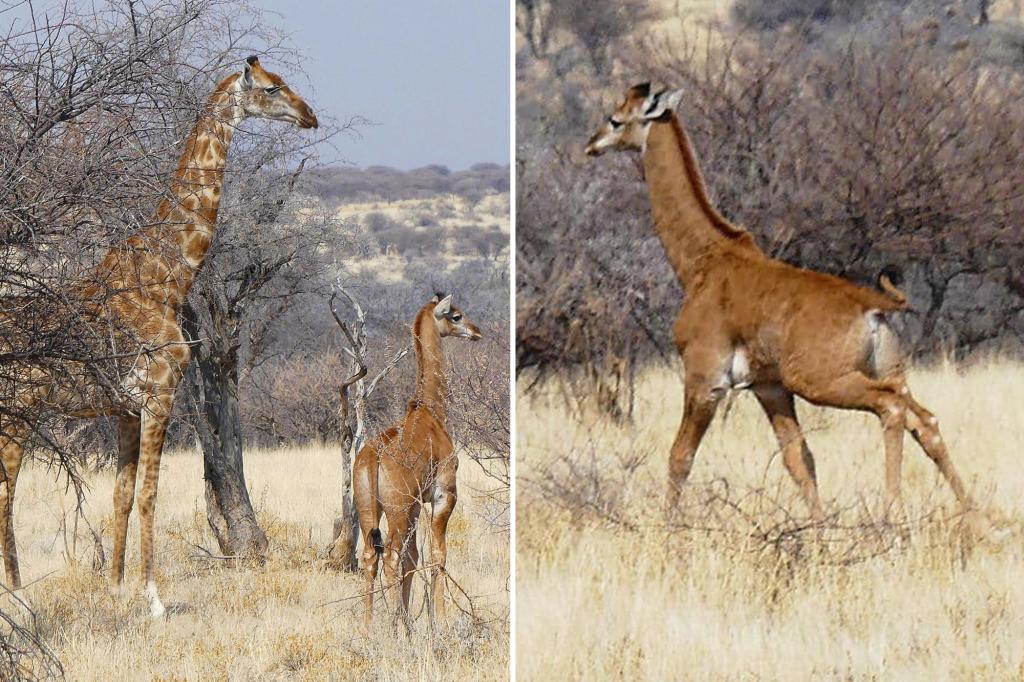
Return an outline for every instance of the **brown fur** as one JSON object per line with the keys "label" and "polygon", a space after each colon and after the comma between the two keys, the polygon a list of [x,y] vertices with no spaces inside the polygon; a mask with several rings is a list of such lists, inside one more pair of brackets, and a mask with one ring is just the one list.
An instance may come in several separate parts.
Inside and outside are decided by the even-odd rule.
{"label": "brown fur", "polygon": [[[113,328],[120,350],[136,360],[124,371],[117,401],[95,387],[66,385],[70,375],[73,384],[89,382],[80,368],[70,368],[59,380],[31,369],[35,387],[17,396],[24,408],[44,403],[46,408],[74,418],[109,414],[120,415],[118,470],[114,493],[114,547],[110,585],[119,591],[122,585],[128,519],[135,499],[136,473],[141,464],[142,480],[138,495],[141,533],[141,573],[154,616],[164,613],[153,580],[153,524],[161,451],[177,385],[189,361],[190,352],[177,321],[179,310],[204,260],[215,226],[226,157],[236,122],[247,116],[260,115],[259,102],[268,97],[262,91],[238,90],[244,75],[235,73],[218,83],[185,146],[171,188],[173,197],[162,201],[156,211],[154,225],[132,236],[111,250],[97,268],[71,291],[70,299],[79,303],[86,326],[81,333],[91,333],[104,340]],[[0,434],[0,456],[4,474],[0,483],[0,535],[8,584],[14,588],[21,586],[12,518],[15,490],[23,453],[23,444],[33,425],[26,423],[8,423]],[[302,127],[316,127],[316,120],[308,106],[289,91],[285,96],[297,101],[292,119]],[[255,90],[281,81],[253,60],[248,68]],[[279,106],[271,112],[279,119]]]}
{"label": "brown fur", "polygon": [[903,431],[907,428],[946,477],[962,506],[970,508],[972,503],[951,462],[934,417],[911,397],[885,316],[906,308],[906,297],[889,281],[881,282],[884,293],[860,287],[837,277],[792,266],[764,254],[747,232],[725,220],[711,204],[689,137],[672,109],[640,86],[633,88],[588,143],[587,152],[595,156],[608,149],[643,150],[643,162],[656,228],[667,256],[686,291],[686,299],[674,328],[674,338],[685,367],[685,404],[682,422],[670,454],[668,506],[676,508],[680,487],[689,475],[696,451],[721,399],[730,388],[752,388],[777,435],[786,467],[801,490],[814,518],[822,518],[812,455],[805,442],[794,410],[794,394],[816,404],[874,412],[884,427],[887,490],[891,500],[899,497]]}
{"label": "brown fur", "polygon": [[[439,621],[445,621],[444,585],[443,578],[446,560],[446,528],[457,499],[456,475],[458,464],[446,426],[445,402],[447,393],[442,338],[447,335],[479,340],[480,331],[456,309],[442,310],[449,298],[437,296],[419,311],[413,323],[413,337],[417,359],[417,379],[416,390],[403,420],[369,441],[358,454],[353,465],[353,494],[363,542],[362,564],[365,580],[365,624],[371,622],[375,580],[382,552],[386,593],[393,592],[401,583],[401,601],[395,600],[398,615],[408,624],[408,608],[414,571],[418,560],[416,529],[421,503],[431,503],[431,556],[432,612]],[[388,520],[388,537],[383,542],[378,527],[382,512]]]}

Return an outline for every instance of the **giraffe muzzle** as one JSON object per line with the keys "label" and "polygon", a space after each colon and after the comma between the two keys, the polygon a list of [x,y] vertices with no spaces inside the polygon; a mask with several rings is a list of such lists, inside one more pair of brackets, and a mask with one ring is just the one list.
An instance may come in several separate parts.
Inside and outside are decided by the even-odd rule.
{"label": "giraffe muzzle", "polygon": [[584,150],[584,151],[587,156],[596,157],[602,155],[605,150],[599,143],[600,141],[600,134],[599,134],[592,137],[588,142]]}

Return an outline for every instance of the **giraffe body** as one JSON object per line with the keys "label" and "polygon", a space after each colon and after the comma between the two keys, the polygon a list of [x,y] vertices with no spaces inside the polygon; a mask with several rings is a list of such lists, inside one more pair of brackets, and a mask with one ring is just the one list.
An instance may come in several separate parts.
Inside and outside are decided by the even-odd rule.
{"label": "giraffe body", "polygon": [[587,144],[586,153],[597,156],[609,150],[641,151],[656,232],[687,296],[673,329],[674,341],[683,360],[685,379],[684,414],[669,457],[668,508],[674,510],[700,443],[724,394],[732,388],[750,388],[760,403],[778,438],[785,466],[797,484],[814,518],[823,518],[812,454],[804,439],[794,407],[795,394],[815,404],[875,413],[882,423],[886,458],[886,489],[891,502],[899,497],[904,429],[909,431],[944,475],[964,509],[974,506],[952,463],[933,415],[913,399],[907,386],[904,365],[886,316],[906,308],[906,296],[883,274],[879,281],[881,292],[859,286],[838,277],[789,265],[765,254],[746,231],[725,219],[711,203],[691,142],[675,112],[682,92],[651,92],[649,83],[633,87]]}
{"label": "giraffe body", "polygon": [[[169,193],[155,211],[153,224],[111,249],[97,267],[71,290],[69,297],[76,309],[75,331],[113,357],[99,373],[75,362],[57,363],[49,368],[27,367],[24,372],[26,386],[15,398],[24,411],[54,412],[74,419],[112,414],[119,417],[119,454],[114,496],[114,548],[110,580],[113,591],[122,590],[128,517],[136,500],[139,504],[143,593],[155,618],[165,613],[155,582],[153,558],[153,533],[160,458],[176,388],[189,362],[190,350],[177,319],[180,309],[205,259],[214,234],[229,146],[237,126],[248,116],[291,122],[303,128],[317,128],[318,122],[310,107],[275,74],[264,70],[256,57],[249,57],[243,71],[222,79],[209,97],[183,150]],[[13,525],[15,491],[25,443],[35,424],[11,419],[0,428],[0,535],[8,585],[17,589],[21,583]]]}
{"label": "giraffe body", "polygon": [[[417,524],[422,504],[431,504],[431,612],[442,622],[445,618],[444,586],[443,577],[446,560],[446,529],[457,500],[456,478],[458,463],[453,444],[446,430],[446,401],[447,391],[442,338],[449,336],[479,340],[480,331],[451,304],[451,296],[444,297],[439,294],[419,311],[413,323],[413,336],[417,359],[417,382],[414,396],[402,421],[370,440],[358,453],[353,466],[353,495],[363,541],[362,566],[366,585],[364,618],[367,627],[371,621],[375,582],[379,563],[383,558],[385,593],[401,589],[401,600],[395,599],[397,614],[407,625],[413,573],[418,563]],[[388,535],[384,539],[379,528],[382,513],[388,520]]]}

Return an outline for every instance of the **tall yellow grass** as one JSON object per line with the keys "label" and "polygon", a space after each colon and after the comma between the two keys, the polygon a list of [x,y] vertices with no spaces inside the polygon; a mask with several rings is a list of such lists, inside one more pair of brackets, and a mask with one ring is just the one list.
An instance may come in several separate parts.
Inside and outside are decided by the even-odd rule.
{"label": "tall yellow grass", "polygon": [[[271,543],[270,557],[263,566],[230,567],[221,561],[202,558],[201,546],[218,553],[204,517],[202,458],[190,453],[168,453],[163,458],[157,510],[158,585],[170,615],[163,621],[149,620],[144,600],[138,596],[138,532],[136,514],[131,519],[125,598],[114,598],[106,588],[106,572],[92,569],[94,542],[82,523],[74,548],[73,501],[53,473],[36,464],[21,473],[16,513],[25,598],[35,611],[45,638],[64,665],[69,680],[425,680],[508,679],[508,536],[486,525],[484,501],[474,490],[488,487],[475,464],[466,460],[459,469],[460,499],[449,528],[448,571],[471,596],[480,615],[492,614],[496,621],[480,626],[454,608],[450,633],[432,636],[424,615],[416,620],[412,638],[394,634],[383,611],[368,634],[361,630],[361,599],[323,605],[363,592],[359,576],[332,571],[319,556],[331,540],[332,521],[339,509],[339,453],[336,448],[302,448],[247,452],[246,473],[258,515]],[[113,472],[89,473],[85,513],[95,526],[103,526],[108,558]],[[420,613],[424,588],[422,579],[416,586],[414,612]],[[7,597],[1,608],[14,611]]]}
{"label": "tall yellow grass", "polygon": [[[725,421],[720,413],[700,450],[685,496],[688,502],[679,526],[667,527],[662,509],[668,452],[680,419],[683,395],[679,368],[650,371],[640,381],[635,427],[616,428],[590,409],[572,410],[554,385],[534,397],[520,396],[517,423],[517,668],[521,679],[772,680],[847,679],[1024,679],[1024,420],[1024,367],[1004,360],[962,368],[950,365],[913,371],[909,381],[918,398],[937,414],[957,467],[995,520],[984,539],[965,542],[952,495],[922,451],[908,438],[904,470],[904,506],[894,527],[878,521],[884,477],[881,431],[873,416],[798,406],[817,462],[820,488],[832,516],[822,529],[801,530],[807,513],[779,458],[771,430],[751,395],[739,395]],[[569,480],[567,458],[592,484],[575,495],[592,506],[559,504],[557,491]]]}

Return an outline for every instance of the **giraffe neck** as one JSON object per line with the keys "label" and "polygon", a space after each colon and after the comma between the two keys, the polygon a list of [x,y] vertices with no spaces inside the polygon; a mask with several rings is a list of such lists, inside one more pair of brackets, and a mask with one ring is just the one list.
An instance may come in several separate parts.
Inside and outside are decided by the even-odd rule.
{"label": "giraffe neck", "polygon": [[239,73],[222,80],[209,97],[193,130],[187,139],[170,188],[170,196],[161,201],[155,213],[154,225],[134,235],[110,254],[119,261],[115,270],[121,286],[133,290],[141,289],[147,296],[175,309],[179,309],[204,262],[213,237],[222,191],[228,149],[236,127],[245,115],[234,94],[239,88]]}
{"label": "giraffe neck", "polygon": [[417,377],[413,403],[427,407],[443,424],[445,420],[445,405],[447,394],[447,382],[445,374],[445,361],[442,345],[442,340],[433,317],[433,303],[421,309],[415,320],[413,330],[414,345],[417,358]]}
{"label": "giraffe neck", "polygon": [[697,263],[715,250],[731,245],[738,245],[759,252],[749,233],[733,225],[716,210],[711,201],[689,138],[675,114],[669,114],[668,120],[652,123],[647,139],[643,162],[656,229],[667,255],[681,283],[685,286],[694,276]]}

